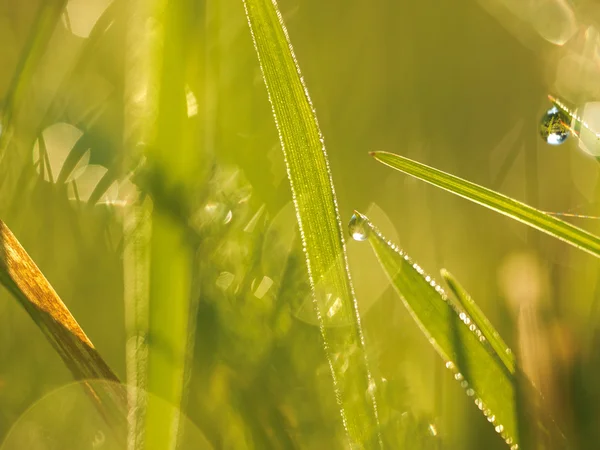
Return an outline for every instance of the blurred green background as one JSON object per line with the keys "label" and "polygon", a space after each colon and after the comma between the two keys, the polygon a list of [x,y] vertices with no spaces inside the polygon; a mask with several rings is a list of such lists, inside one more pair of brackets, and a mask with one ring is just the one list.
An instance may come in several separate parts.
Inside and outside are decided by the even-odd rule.
{"label": "blurred green background", "polygon": [[[600,215],[597,161],[580,151],[574,138],[558,148],[549,146],[537,136],[539,118],[550,105],[545,95],[556,92],[575,105],[597,100],[586,71],[563,62],[574,55],[597,68],[599,11],[588,1],[571,4],[575,29],[564,44],[553,43],[511,1],[420,2],[281,0],[280,7],[316,109],[327,146],[342,218],[347,221],[355,208],[366,213],[432,276],[444,266],[459,278],[511,346],[521,353],[526,371],[567,433],[579,436],[578,448],[593,448],[597,438],[598,358],[598,263],[593,257],[480,207],[380,166],[367,155],[372,150],[393,151],[497,190],[546,211]],[[312,319],[304,266],[297,238],[283,156],[240,0],[188,3],[197,31],[197,62],[189,81],[188,114],[200,137],[197,144],[207,167],[198,173],[199,242],[194,287],[198,302],[193,365],[189,377],[185,411],[214,448],[343,448],[341,426],[318,328]],[[57,25],[35,71],[15,141],[0,164],[0,217],[15,233],[113,369],[125,380],[122,238],[123,192],[110,192],[94,207],[73,199],[73,190],[39,175],[40,134],[57,169],[80,134],[91,154],[74,183],[82,193],[95,185],[104,170],[122,163],[125,62],[136,43],[124,40],[128,8],[107,9],[108,25],[90,48],[86,34],[108,2],[73,0],[67,6],[68,18]],[[347,243],[373,375],[382,382],[381,418],[390,448],[480,449],[506,447],[447,371],[390,287],[366,244]],[[16,300],[0,290],[0,441],[28,408],[49,393],[73,380],[69,372]],[[42,1],[1,1],[0,6],[0,99],[6,97]],[[600,233],[599,220],[572,218],[573,223]],[[56,132],[44,131],[58,122],[72,125]],[[547,19],[543,23],[550,31],[565,24]],[[559,2],[537,2],[553,9]]]}

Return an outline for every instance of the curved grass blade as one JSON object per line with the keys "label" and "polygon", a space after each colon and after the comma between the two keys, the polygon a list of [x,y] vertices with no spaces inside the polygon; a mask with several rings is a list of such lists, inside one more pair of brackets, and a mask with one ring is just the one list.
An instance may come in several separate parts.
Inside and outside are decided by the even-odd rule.
{"label": "curved grass blade", "polygon": [[596,257],[600,257],[600,238],[586,231],[507,196],[436,169],[401,156],[386,152],[371,152],[370,154],[377,160],[388,166],[417,178],[512,218],[548,234],[591,254]]}
{"label": "curved grass blade", "polygon": [[481,331],[507,369],[513,374],[515,370],[515,360],[514,355],[494,327],[468,293],[452,274],[445,269],[441,269],[441,274],[459,303],[460,308],[464,310],[470,317],[475,324]]}
{"label": "curved grass blade", "polygon": [[[280,13],[275,0],[244,0],[247,17],[275,120],[284,154],[298,222],[301,234],[313,296],[342,418],[351,446],[370,448],[381,446],[373,383],[368,367],[356,301],[348,269],[342,228],[323,139],[309,95],[304,83]],[[347,324],[351,326],[333,327]]]}
{"label": "curved grass blade", "polygon": [[446,366],[479,408],[512,450],[518,449],[517,419],[515,404],[515,374],[504,365],[482,332],[467,314],[456,309],[441,287],[393,243],[387,240],[363,214],[356,213],[368,228],[368,240],[395,289],[413,318],[434,348],[444,361]]}

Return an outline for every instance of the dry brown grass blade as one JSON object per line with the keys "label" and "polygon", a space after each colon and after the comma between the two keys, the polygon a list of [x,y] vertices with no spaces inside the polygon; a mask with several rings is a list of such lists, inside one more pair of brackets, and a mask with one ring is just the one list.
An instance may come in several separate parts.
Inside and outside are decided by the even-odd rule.
{"label": "dry brown grass blade", "polygon": [[[118,378],[102,358],[66,306],[20,243],[4,222],[0,221],[0,284],[15,296],[44,334],[77,380],[100,379],[119,383]],[[121,391],[117,389],[112,392],[96,392],[88,385],[93,400],[102,410],[102,414],[110,421],[114,421],[116,414],[120,415],[124,412],[125,400]]]}

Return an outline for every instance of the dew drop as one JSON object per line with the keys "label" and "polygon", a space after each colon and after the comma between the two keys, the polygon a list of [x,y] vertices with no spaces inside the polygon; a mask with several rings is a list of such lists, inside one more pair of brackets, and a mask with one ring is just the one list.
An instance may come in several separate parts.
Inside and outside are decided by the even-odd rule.
{"label": "dew drop", "polygon": [[502,433],[504,430],[504,429],[503,425],[498,425],[495,427],[495,431],[498,433]]}
{"label": "dew drop", "polygon": [[540,123],[540,135],[548,144],[555,145],[560,145],[567,139],[570,133],[568,124],[570,120],[567,114],[566,114],[557,107],[553,106],[543,116]]}
{"label": "dew drop", "polygon": [[433,424],[429,424],[428,429],[428,430],[432,437],[433,436],[437,436],[438,432],[436,426]]}
{"label": "dew drop", "polygon": [[105,441],[105,437],[102,431],[98,431],[95,435],[92,443],[92,447],[95,449],[103,446]]}
{"label": "dew drop", "polygon": [[459,372],[460,373],[456,373],[455,376],[454,376],[457,381],[460,381],[464,379],[463,375]]}
{"label": "dew drop", "polygon": [[466,390],[466,395],[470,397],[474,396],[475,393],[473,389],[470,388]]}
{"label": "dew drop", "polygon": [[374,397],[377,389],[376,383],[372,380],[370,380],[368,384],[367,393],[369,396],[370,397]]}
{"label": "dew drop", "polygon": [[364,241],[368,238],[369,230],[366,220],[356,214],[353,214],[349,222],[348,227],[349,233],[354,240],[359,241]]}
{"label": "dew drop", "polygon": [[447,363],[446,361],[446,365],[445,363],[447,369],[453,370],[455,367],[454,363],[452,361],[448,361]]}

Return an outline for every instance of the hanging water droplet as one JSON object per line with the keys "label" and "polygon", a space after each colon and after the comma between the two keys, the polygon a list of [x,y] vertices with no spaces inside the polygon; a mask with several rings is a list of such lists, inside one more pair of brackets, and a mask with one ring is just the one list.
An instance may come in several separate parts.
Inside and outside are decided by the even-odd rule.
{"label": "hanging water droplet", "polygon": [[364,241],[368,238],[369,232],[368,224],[365,219],[356,214],[353,214],[349,222],[348,227],[349,233],[355,241]]}
{"label": "hanging water droplet", "polygon": [[555,145],[560,145],[567,139],[570,133],[569,126],[570,119],[567,114],[562,111],[557,107],[553,106],[543,116],[540,123],[540,135],[548,144]]}
{"label": "hanging water droplet", "polygon": [[498,425],[495,427],[495,431],[498,433],[502,433],[504,430],[504,429],[503,425]]}

